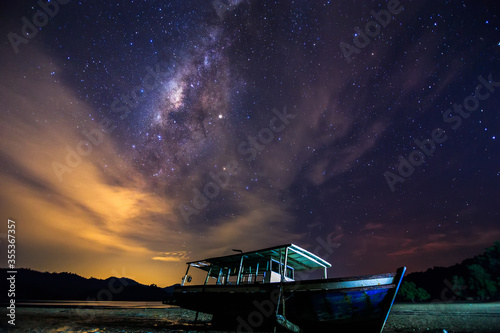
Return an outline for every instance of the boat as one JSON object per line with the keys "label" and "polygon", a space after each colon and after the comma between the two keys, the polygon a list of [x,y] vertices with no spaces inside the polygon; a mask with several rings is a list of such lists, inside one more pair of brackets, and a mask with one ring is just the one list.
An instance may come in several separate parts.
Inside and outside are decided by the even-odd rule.
{"label": "boat", "polygon": [[[254,251],[237,253],[229,255],[189,262],[181,284],[174,287],[163,303],[173,305],[192,310],[205,313],[213,315],[211,324],[212,328],[242,332],[264,332],[268,331],[301,332],[382,332],[407,267],[398,268],[394,273],[338,278],[329,278],[327,269],[332,266],[329,262],[310,252],[294,244],[286,244]],[[185,285],[193,280],[188,271],[192,267],[206,271],[205,284],[189,286]]]}

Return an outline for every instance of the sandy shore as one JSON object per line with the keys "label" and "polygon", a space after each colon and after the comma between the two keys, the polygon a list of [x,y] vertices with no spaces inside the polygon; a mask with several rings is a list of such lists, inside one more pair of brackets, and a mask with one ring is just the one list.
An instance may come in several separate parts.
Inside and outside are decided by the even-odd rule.
{"label": "sandy shore", "polygon": [[390,314],[384,330],[384,332],[432,332],[465,333],[500,332],[500,303],[442,303],[420,304],[395,304]]}
{"label": "sandy shore", "polygon": [[[210,329],[210,315],[199,314],[197,324],[201,326],[195,326],[195,312],[174,307],[166,309],[156,308],[84,308],[68,308],[18,307],[16,311],[16,331],[25,332],[107,332],[118,333],[135,332],[215,332]],[[474,304],[396,304],[392,310],[383,332],[434,332],[465,333],[500,332],[500,303]],[[5,318],[2,322],[2,327],[6,328]]]}
{"label": "sandy shore", "polygon": [[[59,332],[80,332],[114,332],[118,333],[137,332],[198,332],[195,322],[196,312],[178,308],[149,308],[145,309],[129,308],[120,309],[108,308],[52,308],[30,307],[19,307],[16,312],[16,329],[26,332],[36,333],[41,332],[48,332],[52,333]],[[197,322],[201,330],[206,332],[212,316],[200,313]]]}

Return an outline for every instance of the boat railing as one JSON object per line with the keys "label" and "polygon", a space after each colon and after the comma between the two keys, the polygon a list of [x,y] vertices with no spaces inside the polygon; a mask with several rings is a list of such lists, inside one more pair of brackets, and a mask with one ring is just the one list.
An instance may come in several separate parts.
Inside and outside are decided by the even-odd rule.
{"label": "boat railing", "polygon": [[308,251],[293,244],[286,244],[281,246],[269,248],[261,250],[248,252],[243,252],[240,254],[206,259],[198,261],[188,262],[186,273],[182,281],[182,286],[188,281],[188,271],[191,266],[207,271],[205,284],[209,284],[215,279],[217,285],[266,283],[285,282],[295,281],[295,271],[301,271],[322,268],[324,269],[324,278],[327,279],[327,268],[331,267],[331,264],[313,254]]}

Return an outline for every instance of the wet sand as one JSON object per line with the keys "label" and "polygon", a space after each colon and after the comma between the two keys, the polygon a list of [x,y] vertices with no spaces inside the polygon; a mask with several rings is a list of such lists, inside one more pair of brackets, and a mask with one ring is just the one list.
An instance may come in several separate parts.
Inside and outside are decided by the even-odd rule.
{"label": "wet sand", "polygon": [[420,304],[395,304],[392,309],[385,327],[384,332],[407,332],[472,333],[492,332],[496,333],[500,333],[500,302],[494,303],[442,303]]}
{"label": "wet sand", "polygon": [[[152,304],[147,308],[107,308],[29,307],[17,307],[16,312],[16,329],[11,331],[26,332],[110,332],[114,333],[139,332],[218,332],[210,329],[211,316],[206,314],[199,314],[196,326],[195,321],[196,312],[173,307],[169,308],[158,308]],[[500,303],[446,304],[395,304],[383,332],[434,332],[465,333],[500,332]],[[5,318],[2,322],[2,327],[6,328]]]}

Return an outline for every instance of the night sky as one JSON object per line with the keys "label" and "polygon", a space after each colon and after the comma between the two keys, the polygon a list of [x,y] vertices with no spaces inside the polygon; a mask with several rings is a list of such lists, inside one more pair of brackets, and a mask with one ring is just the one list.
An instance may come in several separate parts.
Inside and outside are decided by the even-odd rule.
{"label": "night sky", "polygon": [[[291,242],[310,250],[331,262],[330,277],[391,272],[405,264],[410,272],[451,265],[476,254],[500,238],[500,115],[498,106],[500,99],[500,4],[496,1],[311,1],[207,0],[185,1],[67,1],[30,1],[4,3],[0,15],[0,211],[3,248],[8,217],[16,221],[17,266],[44,271],[70,271],[86,277],[126,276],[143,283],[155,283],[162,286],[180,282],[186,261],[234,253],[231,249],[248,251]],[[5,268],[6,254],[0,261]]]}

